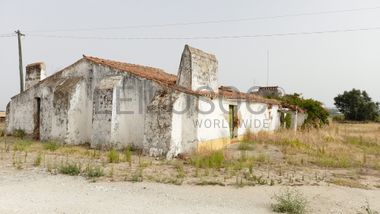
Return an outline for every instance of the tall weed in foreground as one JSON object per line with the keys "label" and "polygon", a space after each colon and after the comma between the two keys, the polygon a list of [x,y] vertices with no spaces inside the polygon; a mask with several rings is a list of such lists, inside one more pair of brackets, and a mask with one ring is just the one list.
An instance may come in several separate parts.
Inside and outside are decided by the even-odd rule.
{"label": "tall weed in foreground", "polygon": [[280,213],[297,214],[302,214],[306,213],[307,209],[306,210],[308,202],[307,201],[301,193],[296,190],[292,190],[288,188],[280,192],[277,196],[277,194],[273,197],[275,201],[276,202],[271,205],[273,211],[276,212]]}

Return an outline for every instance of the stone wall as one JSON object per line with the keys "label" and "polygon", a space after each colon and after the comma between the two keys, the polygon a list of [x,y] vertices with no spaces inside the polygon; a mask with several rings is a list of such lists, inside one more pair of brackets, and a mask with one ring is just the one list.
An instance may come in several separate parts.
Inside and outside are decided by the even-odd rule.
{"label": "stone wall", "polygon": [[143,145],[144,151],[148,154],[152,156],[165,156],[169,151],[171,147],[172,120],[173,112],[173,105],[175,101],[178,97],[178,95],[167,90],[157,90],[153,98],[153,101],[148,105],[147,109],[147,113],[145,119],[145,129]]}

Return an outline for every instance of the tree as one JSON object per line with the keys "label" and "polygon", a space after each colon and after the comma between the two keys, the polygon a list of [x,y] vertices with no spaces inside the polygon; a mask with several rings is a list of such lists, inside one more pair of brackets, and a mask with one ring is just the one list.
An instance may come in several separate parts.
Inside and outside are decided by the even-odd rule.
{"label": "tree", "polygon": [[309,127],[311,126],[316,128],[324,126],[329,124],[328,118],[329,114],[327,110],[322,106],[322,103],[316,100],[310,99],[305,99],[299,94],[295,93],[292,95],[286,95],[279,99],[281,100],[283,104],[286,104],[295,105],[305,110],[307,114],[307,118],[304,123],[302,127]]}
{"label": "tree", "polygon": [[379,114],[379,103],[373,102],[366,91],[356,90],[358,89],[353,89],[350,91],[345,91],[341,94],[334,98],[335,104],[339,111],[345,115],[345,119],[349,120],[358,121],[374,121],[378,120]]}

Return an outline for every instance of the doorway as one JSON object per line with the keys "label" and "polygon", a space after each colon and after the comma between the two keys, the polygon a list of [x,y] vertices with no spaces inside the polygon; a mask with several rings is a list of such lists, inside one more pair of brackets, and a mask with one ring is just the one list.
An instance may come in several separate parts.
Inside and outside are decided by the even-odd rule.
{"label": "doorway", "polygon": [[36,140],[40,140],[40,131],[41,113],[41,99],[39,98],[35,98],[35,103],[34,120],[34,139]]}
{"label": "doorway", "polygon": [[229,105],[229,118],[230,136],[232,138],[236,138],[238,133],[238,123],[237,106],[235,105]]}

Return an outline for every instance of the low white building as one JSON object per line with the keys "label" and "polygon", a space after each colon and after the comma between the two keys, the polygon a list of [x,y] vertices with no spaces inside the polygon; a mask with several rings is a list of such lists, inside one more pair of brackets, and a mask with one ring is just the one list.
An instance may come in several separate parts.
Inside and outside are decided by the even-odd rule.
{"label": "low white building", "polygon": [[177,76],[166,73],[160,69],[86,56],[69,66],[49,77],[45,76],[45,67],[43,63],[36,63],[27,66],[26,72],[25,91],[13,97],[7,107],[6,132],[10,134],[17,129],[21,129],[35,138],[43,141],[55,140],[68,144],[79,144],[90,143],[92,147],[116,147],[120,148],[130,146],[143,149],[148,155],[164,155],[169,158],[177,155],[203,149],[217,149],[229,144],[231,140],[242,136],[248,131],[256,132],[261,131],[274,131],[281,127],[280,120],[280,105],[277,101],[263,98],[252,93],[245,93],[237,92],[230,87],[220,87],[218,83],[218,63],[215,56],[186,45],[183,52]]}

